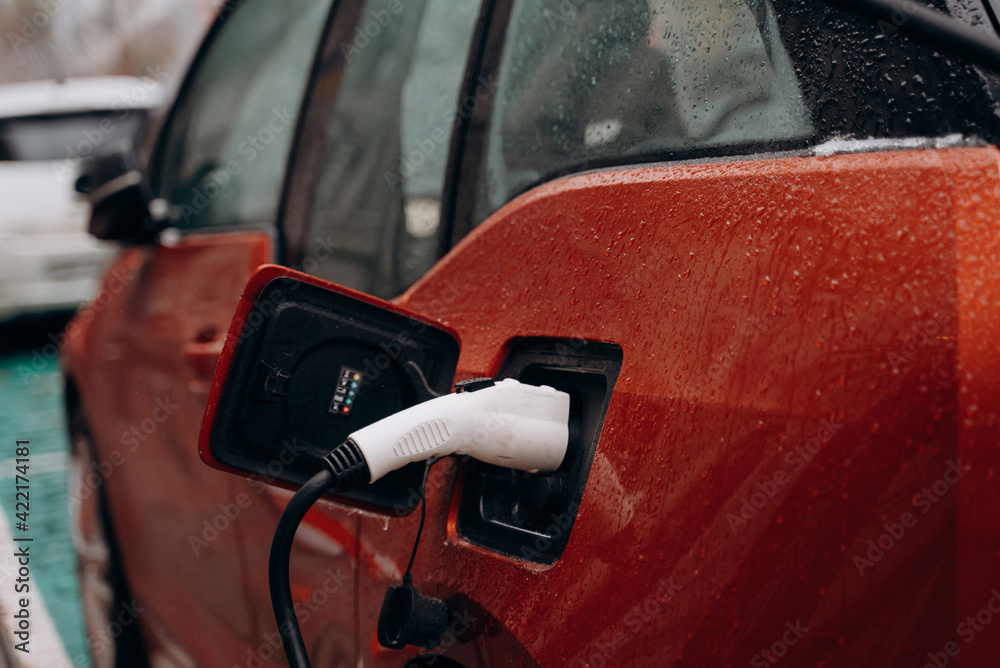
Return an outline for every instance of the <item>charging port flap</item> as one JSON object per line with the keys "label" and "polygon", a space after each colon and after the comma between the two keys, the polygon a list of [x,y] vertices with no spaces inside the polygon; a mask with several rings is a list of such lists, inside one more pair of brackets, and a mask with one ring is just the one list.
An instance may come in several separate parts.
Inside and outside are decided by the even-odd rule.
{"label": "charging port flap", "polygon": [[[215,467],[296,489],[321,468],[321,458],[357,430],[408,407],[450,391],[459,354],[459,344],[453,332],[391,304],[282,267],[268,266],[260,268],[248,285],[235,316],[216,375],[203,426],[200,448],[204,460]],[[421,483],[424,465],[420,462],[393,472],[374,484],[362,486],[338,500],[399,515],[412,510],[413,493]]]}

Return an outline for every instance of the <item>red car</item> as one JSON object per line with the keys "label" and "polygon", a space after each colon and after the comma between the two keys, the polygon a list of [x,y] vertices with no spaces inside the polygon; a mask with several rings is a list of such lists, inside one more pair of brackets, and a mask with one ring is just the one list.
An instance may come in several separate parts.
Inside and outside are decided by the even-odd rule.
{"label": "red car", "polygon": [[[401,581],[420,521],[408,485],[385,486],[375,502],[321,501],[298,532],[292,558],[292,596],[314,666],[611,666],[988,666],[1000,649],[1000,446],[1000,267],[997,75],[903,35],[897,27],[806,0],[737,1],[428,0],[247,0],[223,6],[154,145],[94,210],[93,230],[124,243],[99,296],[68,327],[63,354],[74,446],[81,577],[97,666],[278,666],[286,662],[269,602],[266,560],[275,525],[292,492],[272,484],[281,474],[239,477],[210,468],[198,456],[199,431],[218,359],[240,295],[258,265],[277,263],[378,298],[454,333],[460,345],[455,380],[508,375],[575,389],[587,409],[571,428],[588,457],[580,473],[556,491],[501,468],[450,459],[432,468],[426,489],[426,523],[412,573],[422,593],[450,601],[458,612],[436,648],[383,649],[376,640],[377,619],[386,588]],[[989,38],[993,9],[974,0],[955,12]]]}

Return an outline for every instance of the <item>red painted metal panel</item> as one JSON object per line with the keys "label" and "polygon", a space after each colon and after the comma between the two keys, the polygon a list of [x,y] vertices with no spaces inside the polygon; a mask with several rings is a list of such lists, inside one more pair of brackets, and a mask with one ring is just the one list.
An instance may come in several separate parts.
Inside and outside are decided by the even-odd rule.
{"label": "red painted metal panel", "polygon": [[[921,665],[954,642],[970,666],[1000,649],[1000,622],[986,628],[969,644],[955,626],[985,605],[1000,581],[996,482],[997,350],[997,151],[991,148],[783,159],[612,171],[572,177],[538,188],[505,207],[464,241],[402,300],[407,307],[445,321],[462,335],[461,377],[491,372],[512,336],[588,337],[621,344],[624,363],[575,529],[562,560],[547,569],[469,547],[455,532],[456,475],[433,476],[427,533],[417,559],[416,581],[437,596],[460,595],[476,601],[492,629],[481,650],[499,659],[523,645],[541,665],[847,665],[858,666]],[[404,565],[415,519],[362,522],[361,545]],[[375,597],[388,582],[362,587],[362,636],[373,634]]]}

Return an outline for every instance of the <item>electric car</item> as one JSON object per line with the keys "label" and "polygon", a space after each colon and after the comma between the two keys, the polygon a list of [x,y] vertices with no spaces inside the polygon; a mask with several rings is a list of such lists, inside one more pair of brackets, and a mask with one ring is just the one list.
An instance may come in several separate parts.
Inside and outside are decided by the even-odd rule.
{"label": "electric car", "polygon": [[[62,354],[76,468],[72,494],[87,620],[96,666],[285,666],[268,586],[268,553],[279,515],[294,492],[277,483],[298,455],[294,442],[281,446],[264,472],[237,476],[206,465],[197,448],[216,366],[247,280],[264,263],[293,268],[446,329],[458,344],[453,380],[511,377],[569,391],[571,446],[586,465],[556,482],[472,460],[447,459],[431,467],[425,484],[383,485],[377,498],[320,500],[296,534],[291,557],[290,595],[314,666],[840,666],[991,665],[1000,647],[1000,564],[997,310],[1000,299],[998,75],[972,61],[907,35],[908,14],[881,22],[815,1],[618,0],[292,0],[226,3],[183,83],[155,146],[94,207],[92,231],[123,243],[93,308],[70,325]],[[400,583],[410,556],[420,593],[447,601],[452,615],[434,646],[387,649],[378,641],[378,619],[386,589]],[[996,40],[990,3],[946,3],[965,30]],[[251,411],[242,425],[251,436],[270,425]]]}
{"label": "electric car", "polygon": [[0,87],[0,200],[4,204],[0,217],[0,320],[31,313],[73,309],[92,297],[115,252],[115,246],[87,234],[88,204],[73,191],[81,162],[119,141],[138,138],[147,122],[148,112],[163,98],[158,82],[132,77],[95,77],[55,81],[38,81],[8,84]]}

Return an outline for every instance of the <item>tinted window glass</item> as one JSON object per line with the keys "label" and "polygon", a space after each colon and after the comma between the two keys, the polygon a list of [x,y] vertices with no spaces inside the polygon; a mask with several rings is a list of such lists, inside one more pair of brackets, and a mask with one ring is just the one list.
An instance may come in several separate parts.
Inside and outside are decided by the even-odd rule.
{"label": "tinted window glass", "polygon": [[628,0],[611,3],[593,0],[515,0],[497,71],[498,87],[480,161],[471,214],[476,224],[516,195],[549,178],[594,167],[650,161],[733,155],[801,148],[836,138],[940,137],[954,133],[996,140],[997,128],[992,91],[999,89],[997,77],[822,2],[795,0]]}
{"label": "tinted window glass", "polygon": [[108,145],[125,138],[135,139],[147,117],[145,111],[133,109],[93,113],[6,119],[0,120],[0,160],[33,161],[45,161],[66,160],[74,154],[74,148],[83,143],[90,145],[95,134],[100,137],[100,144]]}
{"label": "tinted window glass", "polygon": [[382,297],[398,296],[438,259],[441,228],[441,199],[450,144],[468,52],[479,13],[478,0],[372,0],[366,4],[353,42],[342,46],[346,64],[326,130],[321,172],[309,211],[309,240],[305,247],[304,269],[329,280]]}
{"label": "tinted window glass", "polygon": [[545,178],[575,166],[655,153],[685,152],[719,146],[753,144],[771,140],[796,140],[810,136],[812,128],[792,65],[780,41],[774,13],[769,3],[750,4],[731,0],[628,0],[617,2],[561,2],[557,0],[521,0],[514,5],[500,69],[498,90],[485,158],[486,170],[476,216],[480,220],[513,196]]}
{"label": "tinted window glass", "polygon": [[[867,138],[940,137],[952,134],[977,137],[996,143],[999,136],[996,91],[1000,90],[1000,77],[975,67],[966,60],[944,53],[895,32],[893,27],[832,7],[826,3],[797,0],[774,0],[782,38],[792,58],[817,131],[815,143],[836,137]],[[956,10],[953,16],[970,23],[979,14],[986,36],[995,37],[978,0],[923,1],[942,11]]]}
{"label": "tinted window glass", "polygon": [[167,130],[162,158],[156,171],[159,177],[158,193],[172,203],[174,224],[184,228],[221,225],[274,224],[289,149],[303,93],[321,32],[329,9],[330,0],[247,0],[225,19],[208,52],[198,66]]}

